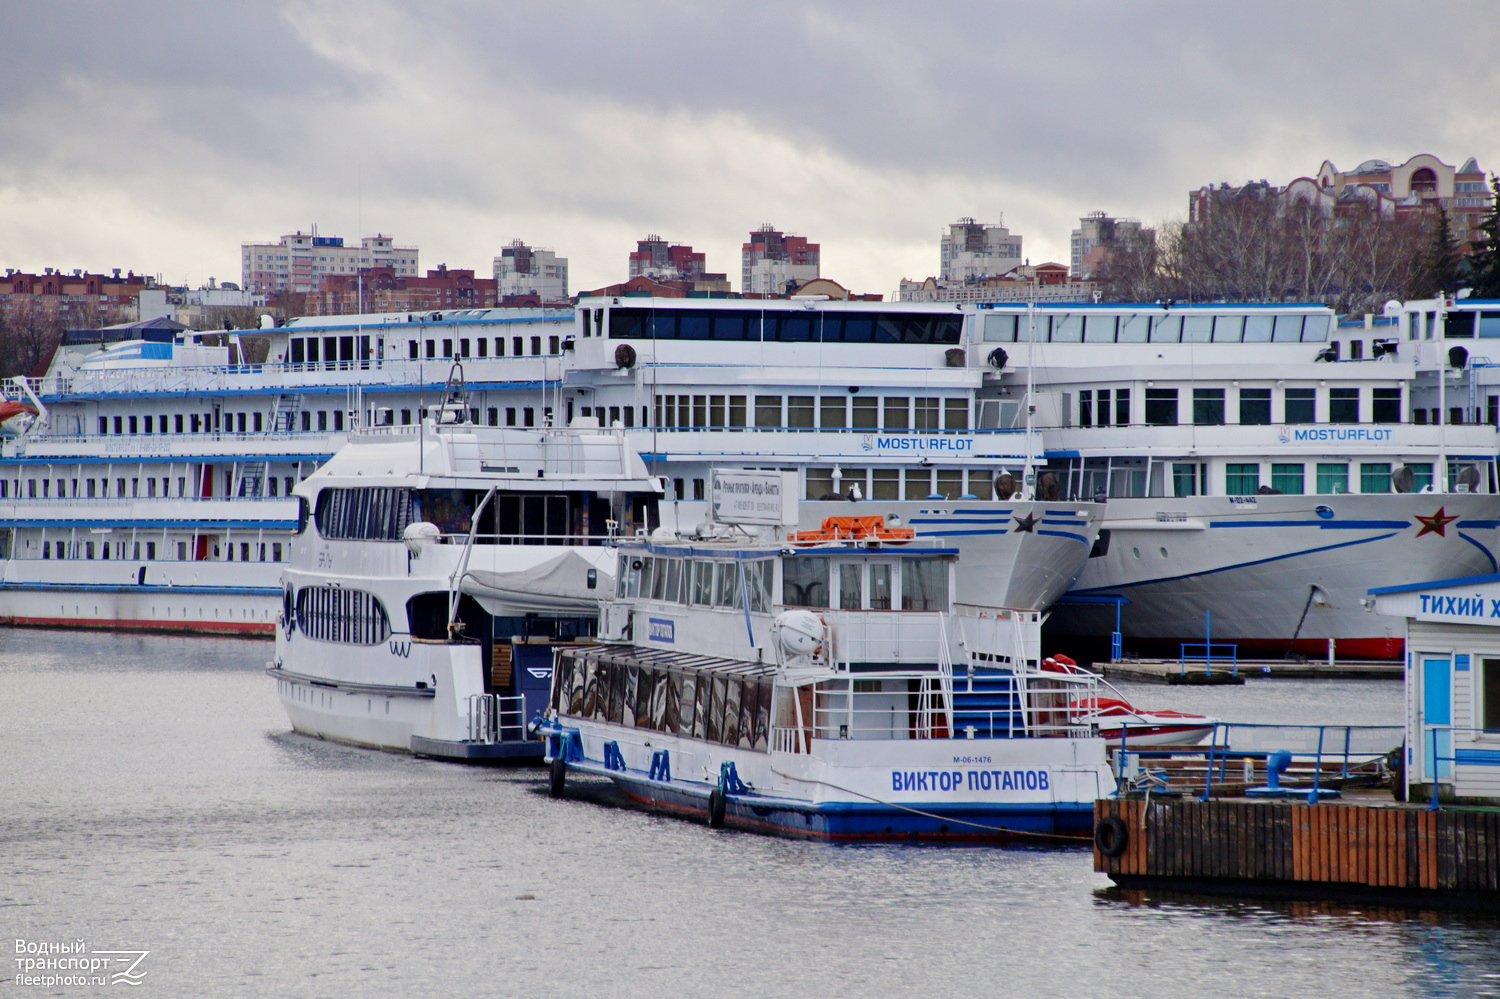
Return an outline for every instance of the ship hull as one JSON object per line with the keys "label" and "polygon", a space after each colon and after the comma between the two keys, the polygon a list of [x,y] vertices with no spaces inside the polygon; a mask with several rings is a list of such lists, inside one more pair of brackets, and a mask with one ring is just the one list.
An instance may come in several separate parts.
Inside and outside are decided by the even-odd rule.
{"label": "ship hull", "polygon": [[1116,607],[1123,640],[1167,646],[1184,643],[1235,643],[1245,650],[1325,654],[1332,640],[1339,656],[1398,659],[1402,650],[1402,622],[1373,613],[1370,588],[1495,572],[1500,505],[1494,496],[1473,494],[1379,495],[1218,497],[1110,500],[1104,526],[1107,538],[1047,625],[1050,636],[1101,636],[1115,631]]}

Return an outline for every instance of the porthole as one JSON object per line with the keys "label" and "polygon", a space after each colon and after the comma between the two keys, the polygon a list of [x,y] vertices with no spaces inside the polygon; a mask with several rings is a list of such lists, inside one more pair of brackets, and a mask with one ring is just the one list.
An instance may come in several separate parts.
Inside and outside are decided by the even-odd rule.
{"label": "porthole", "polygon": [[1139,559],[1141,557],[1139,548],[1132,548],[1132,554],[1135,559]]}
{"label": "porthole", "polygon": [[1160,556],[1164,559],[1168,558],[1168,553],[1166,547],[1161,547],[1159,550]]}

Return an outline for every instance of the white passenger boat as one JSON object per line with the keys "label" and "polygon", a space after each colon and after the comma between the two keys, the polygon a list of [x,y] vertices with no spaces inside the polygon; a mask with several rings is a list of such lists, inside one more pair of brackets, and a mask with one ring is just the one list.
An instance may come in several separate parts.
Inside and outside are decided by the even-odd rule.
{"label": "white passenger boat", "polygon": [[462,406],[442,405],[419,425],[359,434],[293,491],[302,511],[284,572],[274,661],[267,667],[296,732],[366,746],[463,759],[536,757],[541,745],[524,730],[525,719],[545,706],[551,673],[551,642],[590,635],[600,598],[614,593],[616,543],[652,521],[660,487],[619,433],[587,428],[543,430],[474,427]]}
{"label": "white passenger boat", "polygon": [[1247,649],[1354,657],[1400,656],[1401,630],[1370,611],[1364,596],[1369,579],[1395,585],[1423,578],[1495,572],[1500,510],[1495,494],[1495,426],[1469,419],[1430,421],[1411,396],[1418,356],[1409,343],[1376,326],[1335,333],[1331,312],[1312,306],[1094,306],[987,310],[980,319],[984,341],[1031,361],[1027,369],[999,376],[1000,391],[1032,384],[1051,474],[1060,494],[1108,497],[1106,523],[1083,575],[1049,622],[1049,635],[1073,638],[1119,633],[1134,646],[1233,643]]}
{"label": "white passenger boat", "polygon": [[547,740],[553,794],[561,794],[570,771],[605,776],[640,803],[734,827],[831,840],[995,840],[1088,835],[1093,801],[1113,786],[1102,738],[1074,718],[1068,706],[1096,695],[1094,678],[1037,669],[1039,615],[1034,611],[984,607],[954,601],[956,550],[877,533],[858,541],[803,540],[759,546],[723,541],[648,542],[622,547],[623,596],[603,608],[599,645],[558,650],[550,711],[535,727]]}

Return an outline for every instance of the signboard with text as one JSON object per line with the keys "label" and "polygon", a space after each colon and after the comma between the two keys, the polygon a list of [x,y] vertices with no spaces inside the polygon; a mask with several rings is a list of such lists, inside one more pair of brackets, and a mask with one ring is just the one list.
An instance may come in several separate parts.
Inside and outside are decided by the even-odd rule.
{"label": "signboard with text", "polygon": [[733,471],[716,469],[712,471],[710,500],[712,520],[720,523],[783,526],[794,526],[797,522],[797,474],[792,472],[772,471]]}

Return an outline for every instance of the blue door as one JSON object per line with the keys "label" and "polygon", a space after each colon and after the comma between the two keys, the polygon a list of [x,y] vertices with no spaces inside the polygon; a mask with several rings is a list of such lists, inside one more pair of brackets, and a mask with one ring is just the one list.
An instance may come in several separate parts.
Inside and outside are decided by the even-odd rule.
{"label": "blue door", "polygon": [[1451,725],[1451,709],[1452,663],[1448,658],[1422,657],[1422,725],[1420,757],[1423,761],[1422,773],[1428,781],[1451,779],[1452,731],[1443,730],[1435,733],[1427,730],[1426,725]]}

